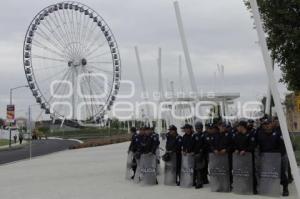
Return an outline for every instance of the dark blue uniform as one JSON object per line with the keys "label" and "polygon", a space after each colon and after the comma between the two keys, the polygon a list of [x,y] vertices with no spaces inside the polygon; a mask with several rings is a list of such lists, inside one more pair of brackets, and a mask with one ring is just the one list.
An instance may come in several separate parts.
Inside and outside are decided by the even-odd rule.
{"label": "dark blue uniform", "polygon": [[288,169],[288,160],[286,156],[286,151],[284,143],[282,136],[281,131],[278,131],[278,129],[274,129],[272,132],[268,133],[261,129],[258,133],[257,135],[257,139],[260,153],[279,153],[282,155],[281,162],[281,183],[286,190],[289,182],[288,179],[286,172]]}
{"label": "dark blue uniform", "polygon": [[195,154],[199,154],[205,152],[207,147],[206,144],[206,140],[205,140],[206,138],[204,132],[196,132],[198,133],[194,133],[192,137],[193,141],[193,151]]}
{"label": "dark blue uniform", "polygon": [[[214,153],[215,151],[220,152],[224,150],[226,151],[224,151],[228,156],[229,169],[231,170],[232,166],[232,158],[231,154],[232,150],[232,138],[230,133],[226,132],[218,132],[214,133],[211,133],[207,135],[206,140],[208,144],[208,152],[210,153]],[[232,182],[232,176],[230,173],[230,182]]]}
{"label": "dark blue uniform", "polygon": [[254,154],[256,146],[256,137],[254,133],[249,131],[244,134],[240,133],[234,133],[232,137],[233,141],[233,151],[242,152],[240,151],[248,152],[252,154],[252,158],[253,178],[253,193],[257,194],[257,180],[255,174],[256,170],[255,165],[255,158]]}
{"label": "dark blue uniform", "polygon": [[128,150],[133,152],[133,153],[137,152],[140,140],[139,139],[139,135],[137,133],[133,133],[132,137],[131,138],[131,142],[129,146],[129,149]]}
{"label": "dark blue uniform", "polygon": [[151,134],[151,138],[153,145],[153,149],[156,153],[156,151],[159,147],[160,143],[159,136],[160,135],[154,132]]}
{"label": "dark blue uniform", "polygon": [[138,152],[142,153],[140,154],[144,154],[151,153],[156,154],[156,150],[158,147],[160,143],[158,135],[154,134],[150,134],[152,135],[142,135],[140,138],[140,143],[138,148]]}
{"label": "dark blue uniform", "polygon": [[181,153],[182,143],[182,137],[179,135],[178,134],[175,136],[170,135],[170,133],[167,133],[166,136],[167,141],[166,142],[166,151],[169,152]]}
{"label": "dark blue uniform", "polygon": [[207,133],[206,136],[205,140],[206,138],[207,149],[208,153],[213,153],[215,149],[217,137],[217,133]]}
{"label": "dark blue uniform", "polygon": [[248,132],[244,134],[240,133],[234,133],[232,137],[233,143],[233,150],[236,151],[240,152],[243,151],[253,153],[255,149],[256,145],[256,142],[255,135],[254,135],[249,132]]}
{"label": "dark blue uniform", "polygon": [[184,134],[183,137],[182,148],[182,152],[187,153],[193,153],[194,151],[194,143],[193,136],[192,134],[188,135],[189,134]]}
{"label": "dark blue uniform", "polygon": [[171,153],[176,153],[176,182],[179,186],[180,180],[181,162],[181,153],[183,140],[182,136],[178,135],[174,136],[169,133],[167,133],[166,136],[167,141],[166,142],[166,154]]}
{"label": "dark blue uniform", "polygon": [[277,131],[274,131],[270,133],[267,133],[262,130],[260,130],[257,136],[257,140],[260,152],[263,153],[281,153],[282,155],[285,154],[285,148],[281,133]]}
{"label": "dark blue uniform", "polygon": [[215,151],[220,151],[225,149],[226,151],[226,153],[231,153],[232,149],[232,137],[230,133],[226,132],[222,133],[218,132],[214,133],[209,133],[206,135],[206,139],[208,150],[209,153],[213,153]]}
{"label": "dark blue uniform", "polygon": [[193,151],[195,155],[195,166],[194,171],[195,169],[194,176],[194,183],[196,187],[197,188],[201,188],[203,185],[204,184],[208,183],[207,177],[206,160],[207,160],[206,155],[207,152],[206,139],[204,132],[198,132],[194,134],[193,135]]}
{"label": "dark blue uniform", "polygon": [[133,133],[132,138],[131,136],[131,141],[128,151],[130,151],[134,153],[134,156],[132,160],[132,165],[131,167],[133,171],[133,173],[132,180],[134,177],[136,172],[137,166],[137,162],[136,158],[137,158],[136,154],[138,151],[140,144],[140,137],[142,137],[137,134],[138,133]]}

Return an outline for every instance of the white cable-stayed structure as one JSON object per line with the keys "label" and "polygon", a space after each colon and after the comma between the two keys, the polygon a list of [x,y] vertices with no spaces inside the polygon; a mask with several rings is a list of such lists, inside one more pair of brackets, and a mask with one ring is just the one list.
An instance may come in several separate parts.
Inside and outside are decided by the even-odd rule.
{"label": "white cable-stayed structure", "polygon": [[[158,70],[158,88],[157,90],[160,95],[160,97],[157,108],[162,108],[164,111],[159,119],[159,115],[151,115],[151,111],[148,109],[145,114],[149,121],[153,119],[153,120],[157,121],[157,128],[158,132],[163,131],[162,126],[162,121],[165,121],[166,127],[171,124],[174,124],[179,127],[187,122],[193,125],[197,119],[195,115],[208,115],[207,109],[211,109],[210,104],[207,104],[209,108],[202,108],[202,110],[197,110],[201,113],[196,113],[196,107],[198,103],[202,103],[206,101],[210,101],[220,108],[221,113],[223,116],[228,115],[228,104],[231,103],[241,95],[238,93],[225,93],[222,88],[219,92],[214,91],[213,95],[209,92],[206,93],[198,91],[197,84],[194,76],[195,76],[186,40],[178,2],[174,2],[174,5],[178,27],[186,64],[185,64],[191,87],[191,94],[183,88],[183,68],[181,55],[178,58],[178,79],[179,81],[177,89],[174,84],[174,78],[167,82],[171,84],[164,86],[163,82],[162,63],[162,50],[160,47],[158,50],[157,66]],[[137,47],[135,47],[135,51],[138,67],[138,73],[141,80],[142,92],[149,94],[148,93],[145,83],[139,52]],[[221,78],[222,86],[224,83],[224,65],[218,65],[218,73]],[[205,120],[201,119],[201,121],[212,121],[211,117],[216,116],[213,114],[209,117],[207,116]],[[170,88],[168,93],[167,89],[168,85]],[[167,93],[171,94],[168,97]]]}

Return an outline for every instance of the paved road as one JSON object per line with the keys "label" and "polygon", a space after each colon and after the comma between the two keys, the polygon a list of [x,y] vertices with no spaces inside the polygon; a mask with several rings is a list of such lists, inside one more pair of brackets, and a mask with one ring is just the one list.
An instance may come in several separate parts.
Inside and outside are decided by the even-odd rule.
{"label": "paved road", "polygon": [[[79,143],[75,141],[66,140],[50,139],[47,140],[37,140],[32,142],[32,157],[40,156],[55,152],[62,151],[67,149],[71,146]],[[0,165],[3,164],[12,162],[29,158],[29,145],[27,145],[22,148],[6,151],[0,151]]]}

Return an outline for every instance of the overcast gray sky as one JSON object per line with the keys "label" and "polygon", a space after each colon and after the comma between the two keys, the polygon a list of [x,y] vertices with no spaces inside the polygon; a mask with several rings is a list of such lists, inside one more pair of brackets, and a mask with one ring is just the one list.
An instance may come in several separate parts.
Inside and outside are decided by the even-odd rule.
{"label": "overcast gray sky", "polygon": [[[225,91],[240,92],[242,99],[254,100],[266,93],[267,84],[266,75],[261,53],[257,43],[257,37],[250,14],[245,7],[242,0],[179,0],[180,6],[195,75],[199,89],[206,91],[212,90],[214,72],[219,64],[223,64],[225,68]],[[86,4],[98,12],[109,24],[118,42],[122,61],[122,79],[133,80],[140,92],[140,81],[137,71],[137,66],[133,47],[137,45],[139,47],[146,83],[150,91],[157,90],[157,50],[160,46],[163,51],[163,77],[166,88],[169,81],[175,81],[175,87],[179,88],[178,77],[178,55],[183,55],[172,0],[81,0],[82,3]],[[0,33],[0,113],[0,117],[5,117],[6,105],[9,101],[9,88],[26,84],[22,62],[22,51],[24,36],[28,26],[35,14],[50,4],[58,2],[51,0],[10,0],[1,2],[0,22],[1,26]],[[34,100],[28,88],[14,92],[14,101],[17,111],[17,116],[25,116],[27,104],[34,104]],[[183,70],[183,86],[186,90],[190,89],[185,64]],[[284,85],[279,85],[282,94],[286,92]],[[36,106],[34,110],[36,116],[39,110]],[[280,77],[278,70],[275,76]]]}

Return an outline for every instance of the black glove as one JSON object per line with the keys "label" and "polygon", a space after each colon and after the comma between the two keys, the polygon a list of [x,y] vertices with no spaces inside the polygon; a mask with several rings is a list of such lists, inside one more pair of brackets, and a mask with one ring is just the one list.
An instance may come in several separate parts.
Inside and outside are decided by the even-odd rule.
{"label": "black glove", "polygon": [[137,153],[136,152],[134,156],[135,158],[136,159],[140,159],[141,155],[142,154],[138,152]]}
{"label": "black glove", "polygon": [[171,160],[171,156],[170,153],[166,153],[162,156],[162,160],[166,162],[170,161]]}

